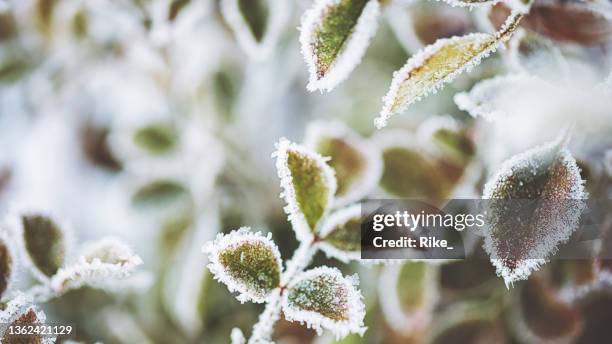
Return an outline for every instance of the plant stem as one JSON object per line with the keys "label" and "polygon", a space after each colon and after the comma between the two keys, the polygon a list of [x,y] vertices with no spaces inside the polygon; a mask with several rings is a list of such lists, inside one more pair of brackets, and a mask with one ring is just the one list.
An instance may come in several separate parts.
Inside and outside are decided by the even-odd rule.
{"label": "plant stem", "polygon": [[281,305],[281,291],[277,289],[271,297],[264,310],[260,315],[257,323],[253,327],[251,336],[247,344],[257,344],[270,342],[270,338],[275,324],[280,317]]}
{"label": "plant stem", "polygon": [[287,262],[286,269],[282,276],[281,281],[281,287],[286,287],[299,272],[301,272],[308,266],[317,250],[314,239],[301,243],[294,253],[293,257]]}
{"label": "plant stem", "polygon": [[282,295],[287,285],[301,272],[306,268],[311,261],[318,248],[313,239],[305,242],[301,242],[299,246],[294,253],[293,257],[287,262],[286,268],[281,277],[281,286],[270,298],[264,310],[260,315],[258,321],[253,327],[252,334],[247,344],[254,344],[269,343],[274,326],[280,317]]}

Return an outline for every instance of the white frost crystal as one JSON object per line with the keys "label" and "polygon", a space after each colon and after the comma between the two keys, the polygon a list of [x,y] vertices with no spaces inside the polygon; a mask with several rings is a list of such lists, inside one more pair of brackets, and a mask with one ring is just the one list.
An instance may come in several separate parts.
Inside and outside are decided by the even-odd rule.
{"label": "white frost crystal", "polygon": [[208,254],[209,260],[208,268],[217,280],[227,285],[230,292],[239,292],[237,299],[241,302],[252,301],[258,303],[267,302],[274,290],[279,287],[282,268],[280,254],[276,245],[271,239],[271,233],[264,237],[260,232],[254,233],[247,227],[243,227],[228,234],[218,234],[216,239],[203,247],[203,251]]}
{"label": "white frost crystal", "polygon": [[362,295],[357,288],[358,282],[357,276],[344,277],[338,269],[323,266],[301,273],[288,287],[283,296],[282,308],[287,320],[305,323],[309,328],[313,328],[319,333],[324,329],[331,330],[338,339],[342,338],[351,333],[363,334],[366,329],[363,324],[365,313],[365,308]]}
{"label": "white frost crystal", "polygon": [[277,144],[277,150],[273,155],[276,159],[276,166],[282,189],[281,197],[285,200],[287,205],[284,209],[287,214],[299,241],[307,241],[313,239],[313,233],[317,231],[320,221],[332,207],[337,186],[334,171],[319,154],[302,146],[290,142],[282,137]]}
{"label": "white frost crystal", "polygon": [[[587,197],[576,161],[565,147],[565,136],[554,141],[528,150],[505,161],[485,186],[483,194],[483,199],[490,199],[485,240],[485,247],[498,274],[503,277],[507,285],[517,280],[525,279],[557,250],[557,246],[566,241],[577,227],[580,216],[584,208],[584,201]],[[536,200],[530,205],[532,213],[525,214],[523,207],[528,200]]]}
{"label": "white frost crystal", "polygon": [[[380,5],[378,0],[316,0],[312,8],[303,15],[300,33],[301,51],[308,66],[310,75],[307,87],[309,91],[321,90],[330,91],[336,86],[347,78],[352,71],[360,62],[366,50],[370,40],[376,32],[378,18],[380,14]],[[349,32],[338,32],[334,23],[352,19],[341,10],[347,11],[349,6],[358,6],[365,3],[360,15]],[[328,36],[335,33],[347,36],[337,39]],[[346,23],[341,23],[344,29],[346,29]],[[326,34],[321,38],[322,33]]]}
{"label": "white frost crystal", "polygon": [[123,242],[116,238],[108,237],[85,245],[77,262],[59,270],[57,274],[51,279],[51,287],[54,292],[61,293],[71,289],[75,289],[86,285],[94,288],[107,289],[112,290],[120,286],[119,280],[129,277],[136,267],[142,264],[141,258],[137,255]]}

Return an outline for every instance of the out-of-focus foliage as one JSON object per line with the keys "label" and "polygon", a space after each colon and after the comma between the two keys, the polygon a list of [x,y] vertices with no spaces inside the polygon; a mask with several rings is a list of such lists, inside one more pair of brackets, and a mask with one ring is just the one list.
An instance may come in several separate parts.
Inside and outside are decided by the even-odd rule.
{"label": "out-of-focus foliage", "polygon": [[[507,233],[499,226],[471,245],[473,259],[433,264],[411,262],[388,266],[362,266],[359,260],[359,200],[366,198],[419,198],[433,201],[448,198],[559,196],[569,198],[608,199],[612,194],[612,85],[611,68],[612,6],[605,0],[465,1],[434,2],[395,0],[244,1],[240,0],[0,0],[0,323],[68,323],[76,327],[76,341],[87,343],[228,343],[231,334],[236,343],[267,331],[276,342],[315,343],[608,343],[611,314],[611,232],[601,234],[602,254],[591,260],[553,260],[530,265],[513,276],[511,264],[490,264],[491,241],[500,243]],[[213,260],[201,252],[202,244],[247,224],[273,236],[273,243],[264,235],[228,242]],[[281,187],[270,155],[281,136],[304,145],[281,159]],[[568,125],[573,127],[570,138],[544,159],[541,145],[554,139]],[[550,252],[571,233],[535,232]],[[309,239],[318,254],[290,265],[291,256],[313,254],[295,247]],[[235,291],[272,307],[242,304],[216,278]],[[376,130],[371,122],[382,111],[383,123],[391,113],[406,112],[389,120],[387,129]],[[515,283],[508,290],[497,273]],[[532,167],[543,167],[534,177],[526,174]],[[204,268],[214,262],[219,269]]]}

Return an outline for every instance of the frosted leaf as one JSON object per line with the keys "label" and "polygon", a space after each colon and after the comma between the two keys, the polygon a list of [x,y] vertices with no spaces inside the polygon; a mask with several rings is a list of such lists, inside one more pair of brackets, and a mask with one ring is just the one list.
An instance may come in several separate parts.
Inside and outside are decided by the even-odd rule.
{"label": "frosted leaf", "polygon": [[444,165],[453,165],[453,167],[449,166],[444,166],[448,169],[461,169],[466,166],[476,152],[475,144],[465,128],[461,127],[457,121],[452,117],[448,116],[437,116],[429,118],[419,126],[417,134],[420,143],[424,147]]}
{"label": "frosted leaf", "polygon": [[249,57],[256,59],[264,59],[269,56],[272,52],[288,19],[290,3],[286,1],[264,0],[221,0],[221,12],[225,20],[233,31],[240,46]]}
{"label": "frosted leaf", "polygon": [[388,120],[392,115],[402,112],[410,105],[428,94],[437,92],[444,84],[452,81],[459,74],[474,67],[484,58],[494,52],[501,43],[509,39],[519,23],[522,16],[517,14],[512,14],[500,31],[494,34],[475,33],[459,37],[440,39],[411,57],[403,67],[394,73],[390,89],[383,99],[384,105],[379,117],[375,121],[376,128],[380,129],[386,125]]}
{"label": "frosted leaf", "polygon": [[25,263],[36,277],[43,282],[47,281],[52,276],[56,274],[65,261],[67,245],[66,233],[65,230],[67,225],[62,223],[55,217],[51,215],[36,211],[18,212],[12,220],[15,224],[17,228],[16,234],[22,243],[24,250],[24,257]]}
{"label": "frosted leaf", "polygon": [[[569,2],[557,1],[535,1],[530,7],[529,12],[521,26],[526,29],[533,31],[559,42],[579,44],[589,46],[595,46],[605,44],[609,41],[612,33],[612,22],[601,12],[592,10],[593,1],[573,1]],[[499,24],[511,10],[506,7],[497,5],[489,15],[491,20],[494,24]],[[505,1],[502,3],[511,8],[528,7],[519,0]]]}
{"label": "frosted leaf", "polygon": [[154,154],[162,154],[170,152],[177,146],[179,141],[177,128],[170,123],[165,123],[161,122],[147,125],[147,126],[137,129],[133,137],[135,145],[149,153]]}
{"label": "frosted leaf", "polygon": [[226,234],[218,234],[216,239],[203,247],[203,251],[208,254],[209,261],[208,268],[217,280],[227,285],[230,292],[239,292],[237,299],[241,302],[251,301],[259,303],[266,302],[274,290],[280,286],[280,276],[282,271],[280,254],[276,245],[271,239],[271,233],[264,237],[261,232],[253,233],[246,226]]}
{"label": "frosted leaf", "polygon": [[276,166],[283,191],[281,195],[287,203],[285,210],[296,233],[298,240],[302,241],[311,239],[321,220],[333,206],[334,195],[336,191],[336,182],[334,171],[319,154],[304,147],[282,138],[277,144],[277,150],[273,155],[276,159]]}
{"label": "frosted leaf", "polygon": [[324,329],[330,330],[339,339],[344,337],[350,333],[357,333],[362,335],[366,329],[363,324],[365,313],[365,308],[362,295],[356,287],[358,283],[357,276],[344,277],[338,269],[322,266],[307,271],[297,276],[293,282],[288,286],[283,298],[282,305],[285,318],[290,321],[297,321],[304,324],[320,333]]}
{"label": "frosted leaf", "polygon": [[570,305],[559,300],[554,290],[541,278],[533,276],[521,288],[516,308],[513,312],[515,331],[521,338],[524,342],[533,343],[571,343],[576,336],[580,333],[581,327],[580,313]]}
{"label": "frosted leaf", "polygon": [[587,197],[576,161],[565,147],[566,138],[562,136],[555,141],[536,147],[514,156],[505,161],[484,187],[483,199],[491,199],[488,204],[485,234],[485,247],[499,276],[503,277],[507,285],[517,280],[526,279],[532,271],[545,262],[546,258],[555,252],[559,244],[567,240],[576,228]]}
{"label": "frosted leaf", "polygon": [[4,236],[0,236],[0,273],[1,271],[0,280],[0,298],[2,297],[9,287],[12,281],[14,274],[14,256],[10,248],[10,244]]}
{"label": "frosted leaf", "polygon": [[30,300],[23,294],[17,294],[14,298],[7,302],[4,307],[0,312],[0,338],[2,338],[2,343],[37,343],[44,344],[55,343],[56,337],[51,337],[34,335],[28,336],[14,336],[7,332],[7,328],[11,325],[16,326],[41,325],[45,323],[46,318],[45,314],[34,306],[30,304]]}
{"label": "frosted leaf", "polygon": [[379,299],[381,303],[382,312],[388,324],[400,333],[411,334],[424,330],[431,321],[433,311],[438,300],[437,273],[437,268],[424,262],[407,262],[400,266],[386,266],[381,274],[379,284]]}
{"label": "frosted leaf", "polygon": [[537,93],[547,89],[552,89],[552,86],[537,78],[523,74],[511,74],[487,79],[479,82],[468,92],[457,93],[454,97],[454,101],[460,109],[467,112],[474,117],[482,117],[489,120],[493,120],[509,116],[515,107],[515,100],[531,92]]}
{"label": "frosted leaf", "polygon": [[468,7],[472,8],[476,7],[485,6],[491,6],[503,0],[442,0],[445,2],[451,5],[451,6]]}
{"label": "frosted leaf", "polygon": [[321,90],[331,91],[335,86],[344,81],[361,60],[371,39],[377,28],[377,21],[380,14],[380,5],[378,0],[316,0],[312,8],[303,15],[300,31],[300,40],[302,53],[308,66],[310,75],[307,87],[308,91]]}
{"label": "frosted leaf", "polygon": [[309,148],[315,150],[323,156],[331,158],[327,164],[334,169],[337,183],[334,205],[339,207],[361,199],[376,187],[382,171],[382,162],[380,158],[380,152],[369,142],[363,139],[340,122],[314,122],[307,129],[304,145]]}
{"label": "frosted leaf", "polygon": [[411,143],[413,140],[408,132],[388,132],[378,139],[381,147],[383,160],[383,174],[379,185],[388,193],[392,195],[404,198],[414,198],[443,199],[451,191],[451,186],[446,179],[441,170],[437,167],[436,162],[419,147]]}
{"label": "frosted leaf", "polygon": [[324,223],[318,235],[321,239],[319,246],[329,257],[333,257],[344,262],[361,258],[361,229],[362,217],[360,204],[355,204],[331,214]]}
{"label": "frosted leaf", "polygon": [[142,264],[141,258],[133,252],[133,250],[122,241],[116,238],[111,237],[107,237],[94,242],[85,244],[76,263],[60,269],[51,281],[51,288],[53,292],[59,295],[73,289],[77,289],[83,286],[88,286],[94,288],[113,290],[121,287],[120,281],[129,277],[136,268]]}

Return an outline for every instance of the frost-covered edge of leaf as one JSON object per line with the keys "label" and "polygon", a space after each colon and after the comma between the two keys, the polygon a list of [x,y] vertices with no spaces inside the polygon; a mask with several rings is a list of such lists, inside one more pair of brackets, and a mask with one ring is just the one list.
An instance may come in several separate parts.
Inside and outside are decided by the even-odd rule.
{"label": "frost-covered edge of leaf", "polygon": [[[84,245],[82,252],[76,263],[60,269],[56,275],[51,279],[51,288],[53,292],[60,294],[68,290],[75,289],[86,285],[95,288],[109,290],[118,289],[117,280],[126,278],[131,275],[135,268],[143,264],[143,260],[128,247],[124,242],[117,238],[111,237],[107,237]],[[121,261],[112,263],[103,261],[98,257],[91,256],[96,249],[109,248],[110,246],[118,256]]]}
{"label": "frost-covered edge of leaf", "polygon": [[323,329],[328,329],[335,335],[337,339],[341,339],[351,333],[355,333],[362,336],[368,328],[364,326],[363,322],[365,315],[365,307],[362,294],[357,288],[359,284],[359,279],[357,275],[345,276],[336,268],[321,266],[302,273],[295,278],[286,288],[289,289],[304,280],[325,274],[333,276],[345,286],[348,292],[348,320],[336,321],[320,315],[317,312],[294,309],[289,305],[288,296],[288,292],[283,293],[282,308],[286,319],[290,321],[296,321],[303,324],[321,334]]}
{"label": "frost-covered edge of leaf", "polygon": [[[382,98],[384,106],[379,115],[374,121],[375,127],[380,130],[387,125],[387,121],[392,115],[403,112],[412,104],[420,100],[424,97],[432,93],[436,93],[444,84],[452,82],[457,76],[465,71],[469,71],[480,63],[480,61],[496,51],[498,46],[509,38],[511,33],[510,28],[518,22],[522,17],[519,13],[512,13],[506,20],[504,24],[500,30],[494,34],[476,33],[448,38],[439,39],[433,44],[428,46],[410,58],[402,68],[394,72],[392,81],[388,93]],[[471,39],[478,38],[481,40],[495,38],[497,41],[489,47],[470,59],[467,63],[438,81],[430,88],[423,91],[421,95],[409,102],[402,104],[397,111],[391,113],[394,102],[401,85],[405,80],[405,75],[431,57],[444,46],[450,43],[451,44],[463,39]]]}
{"label": "frost-covered edge of leaf", "polygon": [[347,78],[352,71],[360,62],[368,46],[378,27],[378,18],[381,14],[379,0],[370,0],[364,8],[347,42],[345,42],[339,54],[329,68],[326,74],[320,79],[317,78],[317,60],[313,45],[314,33],[321,23],[320,19],[323,18],[328,7],[339,4],[339,0],[316,0],[312,8],[306,11],[303,16],[301,22],[299,39],[301,46],[301,52],[308,67],[309,75],[309,81],[307,85],[307,91],[324,90],[328,92]]}
{"label": "frost-covered edge of leaf", "polygon": [[256,60],[263,60],[268,57],[272,53],[286,23],[289,17],[290,5],[291,1],[284,1],[266,0],[269,7],[269,17],[262,41],[258,42],[253,36],[238,7],[238,0],[221,0],[220,9],[224,18],[234,33],[239,45],[248,56]]}
{"label": "frost-covered edge of leaf", "polygon": [[325,241],[326,236],[333,231],[336,226],[341,225],[354,218],[361,218],[361,204],[355,204],[339,210],[327,217],[320,230],[319,235],[323,240],[318,243],[320,249],[325,253],[327,257],[339,259],[342,262],[347,263],[352,260],[359,260],[361,257],[361,251],[352,252],[341,250],[337,248]]}
{"label": "frost-covered edge of leaf", "polygon": [[[508,289],[515,281],[527,279],[532,272],[538,270],[541,265],[545,264],[547,260],[543,258],[524,259],[517,261],[518,265],[510,274],[503,264],[504,259],[498,257],[496,252],[490,235],[485,235],[484,242],[484,248],[490,256],[490,259],[496,270],[497,275],[503,278]],[[522,163],[532,155],[542,151],[563,147],[567,138],[567,134],[559,136],[556,140],[535,147],[515,155],[504,161],[493,176],[488,181],[484,187],[482,199],[491,199],[495,188],[499,181],[511,175],[512,168],[518,164]],[[565,148],[560,148],[559,152],[558,161],[568,167],[571,173],[582,182],[573,186],[568,199],[581,200],[588,197],[584,189],[584,182],[580,175],[580,171],[576,164],[575,160],[569,151]],[[562,237],[556,238],[555,246],[551,248],[549,243],[539,243],[532,251],[536,251],[541,252],[545,247],[549,257],[557,252],[559,245],[567,241],[572,233],[566,231],[562,233]],[[580,217],[576,217],[570,226],[576,229]]]}
{"label": "frost-covered edge of leaf", "polygon": [[[436,283],[438,274],[437,267],[424,260],[423,262],[428,264],[425,279],[426,284],[425,288],[426,300],[422,303],[426,306],[421,308],[416,312],[409,314],[403,309],[398,297],[397,290],[400,273],[404,265],[393,265],[384,267],[379,279],[379,283],[378,292],[382,313],[388,325],[398,332],[408,334],[424,329],[430,322],[432,318],[432,313],[439,299],[439,291]],[[389,291],[390,286],[394,288],[392,292]]]}
{"label": "frost-covered edge of leaf", "polygon": [[500,118],[507,117],[509,114],[502,110],[492,109],[485,104],[488,100],[484,99],[496,89],[502,90],[512,84],[526,82],[537,82],[543,85],[549,86],[549,84],[539,78],[523,74],[508,74],[506,75],[498,76],[480,81],[468,91],[455,94],[453,99],[455,103],[460,110],[468,112],[473,118],[481,117],[487,120],[494,120]]}
{"label": "frost-covered edge of leaf", "polygon": [[10,295],[12,291],[12,287],[17,278],[16,277],[16,270],[18,267],[19,262],[17,261],[19,258],[16,253],[14,248],[15,244],[11,237],[3,230],[5,229],[0,228],[0,240],[4,245],[11,260],[11,265],[9,275],[7,279],[7,283],[5,291],[0,295],[0,301],[5,298],[6,295]]}
{"label": "frost-covered edge of leaf", "polygon": [[[4,309],[0,311],[0,329],[4,330],[4,327],[10,325],[20,317],[31,310],[35,313],[38,321],[43,325],[46,320],[46,315],[42,310],[38,310],[35,305],[31,304],[32,300],[26,294],[18,293],[12,299],[7,302]],[[56,342],[56,337],[41,337],[41,344],[50,344]],[[0,333],[0,338],[3,338],[4,333]]]}
{"label": "frost-covered edge of leaf", "polygon": [[298,204],[290,171],[288,165],[288,151],[293,150],[314,160],[320,167],[328,183],[329,192],[327,202],[327,208],[322,217],[323,219],[333,206],[335,191],[336,193],[337,184],[334,170],[326,163],[326,159],[317,153],[305,147],[289,141],[285,138],[281,138],[276,145],[276,150],[271,156],[276,159],[276,167],[282,190],[280,197],[284,199],[287,205],[283,208],[289,219],[296,234],[297,239],[302,242],[312,240],[314,235],[313,232],[317,230],[316,228],[311,230]]}
{"label": "frost-covered edge of leaf", "polygon": [[508,1],[506,0],[494,0],[478,2],[469,2],[458,0],[435,0],[444,2],[453,7],[467,7],[471,10],[475,8],[486,8],[494,5],[498,3],[504,1]]}
{"label": "frost-covered edge of leaf", "polygon": [[74,245],[74,234],[70,221],[51,210],[47,209],[39,209],[22,205],[13,205],[5,221],[8,232],[6,234],[13,238],[13,241],[16,245],[17,249],[13,251],[16,259],[40,282],[47,285],[51,282],[52,278],[46,275],[36,267],[29,254],[26,248],[23,225],[21,218],[25,215],[39,215],[50,219],[62,232],[64,248],[64,261],[60,269],[66,266],[67,262],[70,258]]}
{"label": "frost-covered edge of leaf", "polygon": [[357,150],[365,160],[366,167],[361,178],[350,188],[351,190],[344,195],[335,197],[334,207],[340,207],[358,200],[367,195],[367,193],[375,188],[382,174],[383,167],[381,154],[370,141],[359,136],[340,121],[322,122],[324,121],[317,121],[310,124],[306,130],[304,145],[312,150],[316,150],[316,145],[321,138],[337,138],[345,140],[349,143],[351,147]]}
{"label": "frost-covered edge of leaf", "polygon": [[269,232],[266,237],[260,232],[252,232],[250,227],[242,227],[227,234],[219,233],[214,241],[209,241],[203,246],[202,251],[208,255],[209,263],[207,267],[213,275],[214,279],[225,284],[230,292],[235,292],[240,293],[235,297],[242,303],[252,301],[256,303],[262,303],[267,302],[273,292],[266,295],[260,295],[254,292],[246,285],[237,281],[231,276],[227,272],[219,260],[220,254],[225,250],[239,245],[245,243],[261,243],[272,251],[279,268],[279,273],[282,273],[282,263],[280,253],[277,246],[272,240],[272,236]]}

